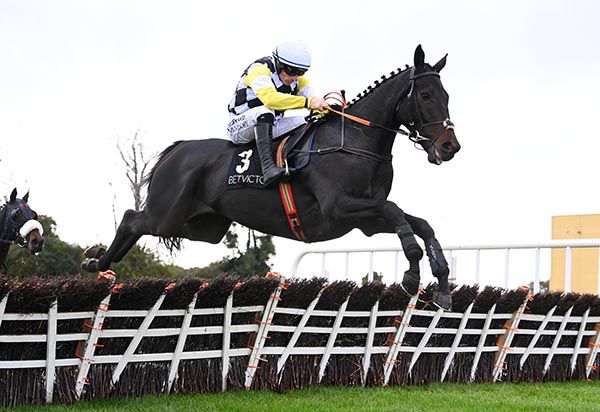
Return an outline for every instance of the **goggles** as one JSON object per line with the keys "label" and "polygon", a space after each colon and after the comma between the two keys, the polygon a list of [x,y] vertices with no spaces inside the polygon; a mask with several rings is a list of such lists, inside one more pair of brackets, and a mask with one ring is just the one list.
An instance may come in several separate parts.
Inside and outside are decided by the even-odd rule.
{"label": "goggles", "polygon": [[291,66],[281,63],[281,67],[284,72],[288,75],[291,76],[301,76],[306,73],[307,69]]}

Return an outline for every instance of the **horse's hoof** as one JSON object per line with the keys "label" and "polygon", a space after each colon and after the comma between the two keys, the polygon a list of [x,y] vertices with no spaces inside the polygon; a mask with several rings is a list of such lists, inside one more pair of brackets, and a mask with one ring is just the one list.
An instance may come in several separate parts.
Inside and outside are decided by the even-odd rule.
{"label": "horse's hoof", "polygon": [[84,254],[85,257],[91,259],[100,259],[101,256],[106,252],[106,248],[101,245],[95,245],[85,249]]}
{"label": "horse's hoof", "polygon": [[449,311],[452,309],[452,298],[450,294],[446,293],[441,293],[437,291],[435,291],[433,295],[433,300],[435,305],[440,308]]}
{"label": "horse's hoof", "polygon": [[420,282],[420,276],[410,271],[406,271],[404,275],[401,285],[405,292],[411,296],[413,296],[417,294],[419,290]]}
{"label": "horse's hoof", "polygon": [[92,258],[86,258],[81,264],[81,269],[88,272],[99,272],[99,270],[98,259]]}

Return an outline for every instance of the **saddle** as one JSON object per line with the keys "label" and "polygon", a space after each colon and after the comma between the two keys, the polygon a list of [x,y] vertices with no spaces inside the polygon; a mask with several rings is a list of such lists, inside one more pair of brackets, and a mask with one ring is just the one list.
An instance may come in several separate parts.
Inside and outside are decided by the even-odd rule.
{"label": "saddle", "polygon": [[291,131],[287,136],[283,136],[276,139],[277,152],[283,153],[283,160],[284,164],[291,174],[307,166],[310,161],[310,155],[313,147],[317,123],[322,122],[318,120],[314,120],[299,127]]}
{"label": "saddle", "polygon": [[[324,120],[321,119],[317,120],[311,119],[305,124],[294,129],[287,134],[274,139],[276,150],[276,154],[275,159],[282,159],[282,166],[286,168],[286,174],[292,176],[297,172],[305,167],[309,164],[315,137],[316,126]],[[227,189],[248,188],[248,187],[263,188],[261,180],[262,176],[261,168],[255,141],[246,144],[237,146],[232,157],[227,177],[226,185]]]}

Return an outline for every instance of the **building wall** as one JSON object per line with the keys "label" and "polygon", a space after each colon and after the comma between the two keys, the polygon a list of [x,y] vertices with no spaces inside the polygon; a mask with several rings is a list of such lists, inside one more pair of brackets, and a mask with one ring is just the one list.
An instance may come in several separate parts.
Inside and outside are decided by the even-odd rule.
{"label": "building wall", "polygon": [[[587,248],[585,249],[573,249],[572,260],[571,284],[573,292],[586,293],[600,293],[598,286],[598,248]],[[600,238],[600,214],[590,214],[588,215],[565,215],[552,217],[552,240],[577,239],[593,239]],[[552,254],[552,268],[549,289],[554,290],[564,290],[565,282],[565,249],[553,249]]]}

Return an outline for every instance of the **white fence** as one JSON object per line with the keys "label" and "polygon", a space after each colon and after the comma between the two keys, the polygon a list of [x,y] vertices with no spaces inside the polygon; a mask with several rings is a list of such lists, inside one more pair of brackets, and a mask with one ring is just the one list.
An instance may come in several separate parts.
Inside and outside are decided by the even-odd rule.
{"label": "white fence", "polygon": [[[205,359],[222,360],[220,390],[227,390],[231,359],[243,357],[245,366],[245,388],[251,388],[258,368],[266,365],[268,356],[280,382],[291,357],[300,355],[319,356],[317,384],[322,382],[328,364],[334,356],[360,356],[360,383],[366,385],[368,373],[381,375],[375,381],[387,386],[397,365],[402,364],[409,377],[420,359],[426,363],[427,357],[436,354],[443,357],[443,369],[437,379],[444,381],[454,367],[470,368],[469,381],[477,380],[479,375],[492,374],[494,381],[501,380],[506,372],[507,357],[518,357],[521,369],[529,357],[543,357],[543,369],[537,372],[544,377],[557,356],[569,356],[570,369],[562,371],[566,379],[585,363],[585,378],[596,369],[600,338],[600,316],[590,316],[590,308],[578,316],[571,315],[573,306],[562,315],[553,315],[557,308],[553,307],[544,315],[524,314],[530,294],[515,313],[496,313],[495,303],[487,313],[473,313],[473,303],[462,313],[418,309],[418,297],[413,297],[406,307],[390,310],[379,310],[379,300],[368,311],[348,311],[349,295],[336,310],[316,310],[323,288],[305,309],[278,306],[284,286],[282,282],[264,305],[233,307],[233,291],[222,308],[195,309],[197,293],[186,310],[161,310],[166,294],[162,294],[149,310],[109,310],[111,295],[107,296],[94,312],[59,313],[56,301],[46,313],[25,314],[5,313],[9,294],[0,301],[0,322],[47,322],[47,333],[31,335],[0,335],[0,344],[46,343],[46,357],[39,360],[0,360],[0,369],[16,370],[42,367],[46,402],[52,403],[58,368],[77,367],[76,382],[72,382],[78,400],[89,386],[103,384],[89,380],[90,367],[105,364],[113,364],[109,386],[118,386],[122,372],[132,363],[168,363],[168,372],[162,380],[162,393],[174,392],[181,363],[192,360]],[[176,337],[177,343],[174,351],[151,353],[138,353],[142,338]],[[218,350],[184,351],[185,344],[201,335],[218,335],[223,346]],[[104,347],[110,346],[111,339],[130,338],[127,348],[119,354],[105,355],[96,354],[100,339],[104,339]],[[79,333],[58,333],[57,322],[74,319],[86,321],[87,331]],[[111,318],[137,318],[142,321],[136,329],[103,328],[104,323]],[[66,358],[56,358],[57,345],[66,342],[84,342],[81,352]],[[222,314],[222,322],[209,326],[191,327],[193,318]],[[161,317],[181,317],[180,327],[162,328],[151,327],[154,320]],[[231,348],[231,335],[240,333],[253,337],[248,347]],[[299,345],[299,340],[306,335],[327,336],[326,343],[318,346]],[[232,323],[233,314],[257,314],[255,321],[239,324]],[[462,352],[474,355],[467,365],[456,365],[456,357]],[[284,343],[272,345],[267,338],[275,332],[287,337]],[[339,337],[353,335],[352,342],[364,342],[348,346],[339,344]],[[484,354],[494,354],[494,362],[482,367],[480,360]],[[376,356],[384,358],[383,367],[378,370],[371,365]],[[347,326],[347,320],[362,320],[363,327]],[[326,326],[314,326],[314,319],[329,320]],[[451,337],[445,345],[439,345],[439,337]],[[518,337],[527,338],[518,345],[513,344]],[[277,321],[293,318],[293,322]],[[464,344],[469,336],[471,344]],[[540,346],[540,338],[546,342]]]}
{"label": "white fence", "polygon": [[[459,284],[471,284],[471,283],[501,286],[507,288],[532,282],[534,293],[540,291],[540,279],[549,279],[550,263],[549,252],[553,249],[565,249],[565,279],[564,292],[572,291],[571,283],[573,249],[594,248],[600,251],[600,239],[585,240],[565,240],[537,243],[447,246],[443,249],[450,266],[450,277]],[[401,247],[382,248],[314,249],[299,253],[292,265],[291,274],[298,276],[308,275],[312,276],[319,275],[329,278],[332,273],[342,273],[345,279],[360,281],[361,277],[367,275],[371,281],[374,271],[392,273],[386,280],[390,282],[399,282],[402,278],[401,271],[408,267]],[[503,266],[503,271],[500,276],[502,283],[495,279],[482,279],[481,265],[487,258],[495,270]],[[422,278],[425,282],[433,279],[425,256],[421,263]],[[521,272],[534,273],[531,279],[516,278],[521,274],[515,273],[517,269]],[[600,293],[600,265],[598,265],[598,289]],[[362,262],[368,261],[368,266],[357,264],[362,256]],[[318,258],[318,261],[307,262],[310,257]],[[379,269],[386,261],[388,266],[383,270]],[[548,255],[542,260],[542,253]],[[463,260],[466,264],[460,264],[459,260]],[[353,257],[358,258],[351,263]]]}

